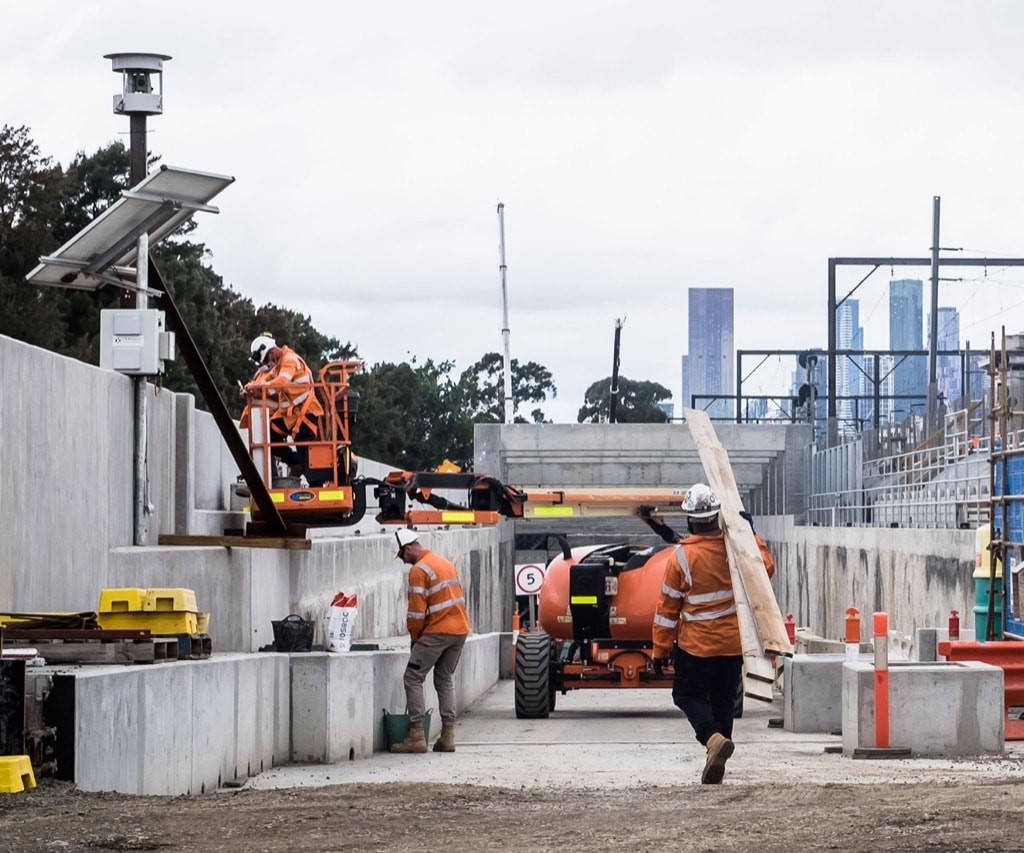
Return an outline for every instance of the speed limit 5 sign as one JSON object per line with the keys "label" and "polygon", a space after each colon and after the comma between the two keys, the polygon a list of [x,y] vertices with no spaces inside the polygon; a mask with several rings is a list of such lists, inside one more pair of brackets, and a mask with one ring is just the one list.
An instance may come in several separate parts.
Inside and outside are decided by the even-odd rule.
{"label": "speed limit 5 sign", "polygon": [[545,575],[545,567],[541,564],[529,564],[515,564],[515,573],[516,595],[533,595],[538,593],[543,583]]}

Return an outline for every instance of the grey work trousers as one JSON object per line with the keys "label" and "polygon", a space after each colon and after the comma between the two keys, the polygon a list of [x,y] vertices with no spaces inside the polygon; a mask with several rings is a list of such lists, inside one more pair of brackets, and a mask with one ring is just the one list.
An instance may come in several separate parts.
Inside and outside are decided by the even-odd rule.
{"label": "grey work trousers", "polygon": [[407,706],[410,723],[420,723],[426,711],[423,686],[428,671],[434,669],[434,684],[438,697],[440,715],[444,725],[454,725],[456,718],[456,702],[453,678],[466,640],[466,635],[438,634],[423,634],[414,644],[404,676]]}

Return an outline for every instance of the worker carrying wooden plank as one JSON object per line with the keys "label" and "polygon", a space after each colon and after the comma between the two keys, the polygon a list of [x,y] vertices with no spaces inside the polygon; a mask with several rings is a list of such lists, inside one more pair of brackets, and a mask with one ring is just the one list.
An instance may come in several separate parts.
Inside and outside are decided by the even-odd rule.
{"label": "worker carrying wooden plank", "polygon": [[[685,713],[699,742],[707,749],[706,762],[700,779],[703,784],[719,784],[724,776],[726,760],[734,753],[732,734],[735,698],[741,687],[744,659],[730,562],[725,533],[719,525],[721,501],[708,485],[699,482],[688,490],[682,504],[690,535],[680,542],[667,564],[653,626],[654,655],[658,666],[674,662],[673,702]],[[755,537],[769,577],[774,573],[774,563],[764,541]]]}

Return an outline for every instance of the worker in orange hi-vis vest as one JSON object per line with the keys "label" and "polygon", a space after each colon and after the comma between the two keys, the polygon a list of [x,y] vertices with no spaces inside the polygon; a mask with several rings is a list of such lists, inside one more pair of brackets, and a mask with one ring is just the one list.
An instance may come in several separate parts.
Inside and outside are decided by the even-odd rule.
{"label": "worker in orange hi-vis vest", "polygon": [[441,734],[434,746],[434,752],[454,752],[456,709],[454,677],[470,627],[462,588],[456,569],[448,560],[423,547],[414,531],[403,527],[396,532],[399,559],[409,565],[407,626],[412,641],[410,658],[404,677],[410,728],[405,740],[391,747],[391,753],[426,753],[427,746],[423,723],[425,708],[423,684],[428,672],[433,668],[442,724]]}
{"label": "worker in orange hi-vis vest", "polygon": [[[725,537],[719,525],[720,501],[706,484],[696,484],[688,490],[682,505],[691,535],[681,541],[667,563],[653,628],[654,653],[656,670],[668,663],[674,647],[674,668],[673,701],[686,715],[707,755],[700,782],[716,785],[723,780],[726,762],[736,748],[731,740],[736,699],[742,688],[742,649]],[[754,535],[770,577],[775,565],[764,541]],[[752,519],[743,513],[752,527]]]}
{"label": "worker in orange hi-vis vest", "polygon": [[[318,420],[324,413],[313,386],[314,380],[312,372],[303,359],[288,346],[279,346],[270,333],[263,333],[251,343],[251,357],[258,367],[257,375],[243,388],[248,404],[239,424],[244,428],[249,424],[251,406],[254,402],[269,407],[271,434],[275,442],[304,442],[315,441],[319,431]],[[272,454],[290,466],[290,475],[297,478],[306,472],[308,478],[308,447],[279,446],[272,449]],[[321,478],[309,483],[312,487],[322,485],[326,481]]]}

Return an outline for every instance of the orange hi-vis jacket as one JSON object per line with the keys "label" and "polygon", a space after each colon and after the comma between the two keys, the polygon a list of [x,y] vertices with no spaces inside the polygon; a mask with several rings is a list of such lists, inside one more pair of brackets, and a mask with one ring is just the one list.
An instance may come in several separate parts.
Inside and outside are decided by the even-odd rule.
{"label": "orange hi-vis jacket", "polygon": [[447,559],[427,550],[409,571],[407,627],[413,643],[425,634],[469,635],[470,627],[461,584],[456,569]]}
{"label": "orange hi-vis jacket", "polygon": [[[315,419],[325,414],[313,387],[314,378],[312,372],[302,358],[289,347],[283,346],[280,358],[270,371],[258,373],[249,386],[267,386],[266,403],[271,419],[280,421],[285,427],[284,432],[295,434],[303,420],[315,431],[317,426]],[[239,424],[244,428],[248,425],[250,417],[248,405]]]}
{"label": "orange hi-vis jacket", "polygon": [[[667,563],[653,628],[654,658],[669,658],[673,643],[690,654],[699,657],[731,656],[742,654],[740,635],[724,533],[693,535],[681,541]],[[755,536],[769,576],[774,574],[774,562],[763,540]]]}

